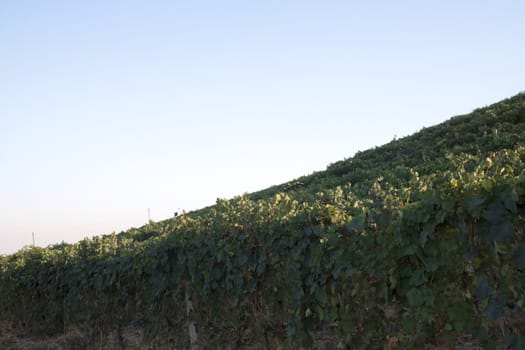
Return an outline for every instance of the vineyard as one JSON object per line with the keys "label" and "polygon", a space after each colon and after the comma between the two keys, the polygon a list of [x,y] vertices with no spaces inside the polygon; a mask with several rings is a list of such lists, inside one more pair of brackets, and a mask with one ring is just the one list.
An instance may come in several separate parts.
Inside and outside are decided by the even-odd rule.
{"label": "vineyard", "polygon": [[[93,348],[112,335],[115,348],[133,348],[124,334],[132,329],[141,334],[136,348],[177,349],[213,349],[221,347],[237,349],[317,348],[328,349],[419,349],[433,344],[452,346],[462,337],[467,337],[485,349],[525,349],[525,93],[416,133],[328,166],[325,170],[259,192],[219,201],[213,206],[124,232],[46,248],[28,247],[12,255],[0,256],[0,322],[24,337],[36,339],[63,335],[76,328],[86,342],[70,348]],[[0,349],[9,349],[9,344],[0,344]]]}

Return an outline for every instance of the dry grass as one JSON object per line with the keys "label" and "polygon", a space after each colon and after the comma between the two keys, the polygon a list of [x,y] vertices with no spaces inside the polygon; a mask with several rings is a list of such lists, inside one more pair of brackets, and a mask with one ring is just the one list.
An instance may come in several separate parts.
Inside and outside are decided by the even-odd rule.
{"label": "dry grass", "polygon": [[70,330],[64,335],[51,338],[43,338],[38,339],[30,337],[21,337],[15,330],[5,323],[0,322],[0,350],[83,350],[87,350],[88,339],[78,330]]}
{"label": "dry grass", "polygon": [[160,339],[155,346],[147,345],[143,340],[143,333],[141,330],[131,327],[125,329],[122,333],[122,338],[115,332],[97,339],[91,339],[83,332],[77,328],[69,329],[64,335],[48,338],[37,338],[24,336],[11,326],[4,322],[0,322],[0,350],[118,350],[122,349],[139,350],[154,350],[172,349],[172,347],[164,346]]}
{"label": "dry grass", "polygon": [[[140,350],[156,350],[173,349],[173,345],[163,343],[161,339],[157,341],[155,345],[146,345],[143,341],[143,334],[141,330],[131,327],[125,329],[122,333],[122,337],[119,338],[116,332],[96,340],[92,341],[82,332],[78,329],[69,329],[66,334],[51,338],[39,339],[21,336],[9,324],[0,321],[0,350],[117,350],[121,349]],[[429,344],[423,350],[480,350],[482,349],[473,338],[466,335],[457,339],[457,343],[452,346],[435,345]],[[265,350],[267,346],[263,344],[254,344],[249,349]],[[324,349],[323,342],[319,342],[313,349]],[[223,349],[232,349],[236,348],[235,346],[227,347]],[[397,349],[397,347],[389,347],[392,349]],[[281,345],[279,348],[284,349]]]}

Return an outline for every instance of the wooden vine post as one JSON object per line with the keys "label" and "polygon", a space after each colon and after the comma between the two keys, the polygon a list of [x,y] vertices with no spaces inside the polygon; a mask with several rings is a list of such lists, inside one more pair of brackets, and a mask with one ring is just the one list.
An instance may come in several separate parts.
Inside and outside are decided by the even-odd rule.
{"label": "wooden vine post", "polygon": [[192,318],[191,320],[190,314],[194,311],[189,291],[189,290],[188,286],[185,291],[185,298],[186,312],[189,319],[188,329],[190,338],[190,346],[191,350],[198,350],[197,339],[197,334],[195,322]]}

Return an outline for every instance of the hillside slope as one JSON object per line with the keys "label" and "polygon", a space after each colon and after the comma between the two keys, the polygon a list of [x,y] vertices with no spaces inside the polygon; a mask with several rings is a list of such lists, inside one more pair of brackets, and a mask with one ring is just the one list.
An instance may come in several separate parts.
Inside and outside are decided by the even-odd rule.
{"label": "hillside slope", "polygon": [[[460,337],[474,339],[485,348],[506,346],[517,349],[525,347],[525,94],[521,94],[406,137],[330,165],[326,170],[232,200],[218,200],[214,206],[117,234],[97,237],[70,245],[64,244],[43,248],[28,248],[10,256],[0,256],[0,321],[24,335],[45,337],[60,334],[71,328],[80,329],[93,347],[111,335],[123,349],[131,346],[122,334],[130,328],[141,331],[143,344],[160,348],[216,347],[287,348],[314,346],[318,348],[417,348],[438,344],[452,345]],[[195,324],[199,333],[191,331]]]}
{"label": "hillside slope", "polygon": [[399,167],[409,167],[425,175],[451,168],[446,156],[464,153],[471,154],[485,154],[507,148],[511,149],[525,140],[525,92],[484,108],[477,109],[470,114],[454,117],[449,120],[438,125],[426,128],[412,135],[366,151],[359,152],[352,157],[329,165],[326,170],[257,192],[250,195],[251,199],[262,199],[267,198],[281,191],[285,192],[291,189],[303,188],[308,192],[314,193],[319,190],[344,185],[349,182],[354,184],[372,181],[386,172]]}
{"label": "hillside slope", "polygon": [[[453,164],[449,160],[452,156],[462,154],[481,155],[504,149],[512,149],[525,142],[525,92],[512,97],[483,108],[479,108],[468,114],[454,117],[438,125],[426,128],[412,135],[391,142],[379,147],[359,152],[352,157],[334,163],[328,166],[326,170],[313,173],[248,195],[251,200],[267,200],[278,193],[290,193],[299,198],[311,196],[320,191],[350,184],[370,185],[377,178],[396,169],[401,173],[406,173],[406,169],[412,169],[422,175],[427,175],[453,169]],[[210,209],[205,208],[190,214],[198,216]]]}

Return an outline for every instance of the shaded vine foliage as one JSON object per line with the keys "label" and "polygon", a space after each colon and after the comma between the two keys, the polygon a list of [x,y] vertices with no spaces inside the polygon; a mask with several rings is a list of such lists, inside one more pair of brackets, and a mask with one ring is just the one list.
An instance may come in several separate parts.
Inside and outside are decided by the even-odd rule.
{"label": "shaded vine foliage", "polygon": [[[326,338],[326,348],[339,346],[382,348],[394,337],[401,348],[415,348],[430,342],[453,343],[458,335],[469,333],[487,348],[496,347],[495,338],[514,349],[525,346],[525,195],[524,96],[520,96],[476,112],[495,122],[487,127],[472,118],[472,126],[482,134],[479,144],[464,132],[443,143],[450,152],[435,151],[432,161],[410,165],[391,161],[389,167],[382,167],[384,162],[369,160],[378,167],[363,170],[366,180],[336,184],[358,174],[348,174],[347,164],[334,165],[326,171],[323,190],[317,191],[322,177],[310,182],[301,179],[290,191],[271,193],[263,197],[247,195],[228,200],[218,200],[215,206],[126,232],[87,239],[71,245],[63,244],[43,248],[29,247],[11,255],[0,257],[0,318],[34,334],[53,335],[75,326],[88,330],[93,338],[133,325],[144,329],[146,338],[153,343],[161,336],[177,348],[189,347],[188,322],[196,321],[201,346],[265,344],[268,349],[280,344],[308,346]],[[387,152],[388,148],[402,147],[407,138],[368,155],[381,160],[404,157]],[[467,117],[459,117],[446,125],[452,136],[460,132],[449,126],[467,122]],[[438,140],[443,131],[436,127],[420,137]],[[195,311],[188,317],[185,308],[185,296],[189,292]],[[458,137],[468,138],[454,153]],[[422,147],[413,152],[430,152],[431,146]]]}

